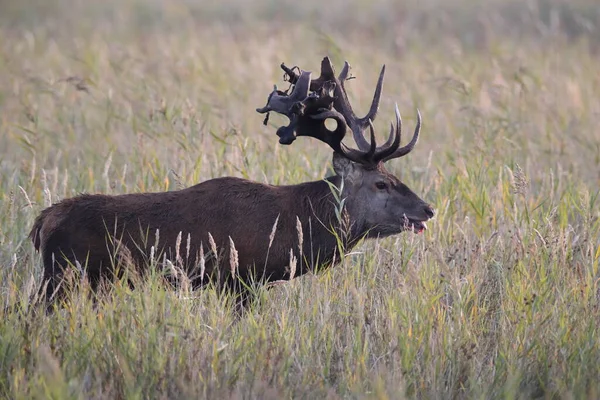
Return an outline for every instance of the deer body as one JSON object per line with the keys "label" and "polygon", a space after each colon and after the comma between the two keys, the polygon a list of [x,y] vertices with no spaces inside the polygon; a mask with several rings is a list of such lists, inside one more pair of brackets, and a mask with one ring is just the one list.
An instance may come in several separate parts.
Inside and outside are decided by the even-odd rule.
{"label": "deer body", "polygon": [[[64,200],[43,211],[36,221],[31,233],[36,249],[41,251],[45,267],[44,280],[56,281],[69,262],[74,265],[78,262],[82,265],[87,264],[87,275],[93,283],[112,271],[118,251],[129,251],[137,267],[148,264],[152,246],[158,245],[155,251],[157,259],[163,253],[175,263],[176,253],[181,256],[190,275],[197,277],[194,283],[207,282],[214,271],[215,257],[211,256],[210,233],[218,250],[225,250],[220,259],[221,266],[229,266],[230,237],[238,253],[238,275],[243,278],[254,265],[268,279],[276,280],[285,278],[285,266],[289,264],[291,250],[299,257],[296,216],[308,234],[309,225],[312,229],[313,243],[304,242],[303,255],[319,254],[321,260],[331,258],[336,245],[335,238],[327,228],[332,228],[335,216],[333,197],[326,181],[313,182],[290,186],[272,186],[236,178],[227,177],[210,180],[179,191],[157,193],[127,194],[115,196],[99,195],[84,195]],[[197,269],[201,252],[200,245],[207,260],[205,277],[199,277]],[[116,240],[123,247],[111,249],[110,243]],[[275,234],[269,249],[270,236],[276,221]],[[48,287],[48,295],[56,289],[51,283]],[[298,276],[308,270],[299,266]],[[190,238],[189,255],[187,248],[188,234]],[[179,249],[175,246],[181,234]]]}

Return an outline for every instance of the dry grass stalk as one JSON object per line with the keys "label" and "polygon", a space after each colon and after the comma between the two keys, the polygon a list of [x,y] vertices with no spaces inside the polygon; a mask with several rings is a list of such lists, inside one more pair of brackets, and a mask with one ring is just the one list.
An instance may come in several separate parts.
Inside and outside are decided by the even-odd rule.
{"label": "dry grass stalk", "polygon": [[229,236],[230,248],[230,268],[232,276],[235,277],[236,275],[236,271],[239,265],[239,260],[238,253],[235,247],[234,240],[230,237]]}

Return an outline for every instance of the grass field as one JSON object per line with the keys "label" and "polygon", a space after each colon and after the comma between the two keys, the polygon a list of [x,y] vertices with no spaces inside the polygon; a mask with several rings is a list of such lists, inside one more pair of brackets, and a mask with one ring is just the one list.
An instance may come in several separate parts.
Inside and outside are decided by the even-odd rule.
{"label": "grass field", "polygon": [[[328,398],[423,398],[600,398],[600,133],[600,7],[595,0],[453,0],[249,1],[194,2],[190,0],[34,0],[0,1],[0,345],[0,398],[129,398]],[[420,143],[410,156],[389,163],[388,168],[439,211],[424,235],[406,234],[362,244],[337,267],[260,293],[261,301],[246,315],[237,320],[229,304],[210,289],[191,294],[165,289],[155,278],[133,291],[119,283],[95,310],[83,291],[75,293],[65,309],[49,315],[29,310],[28,300],[41,281],[41,262],[27,236],[35,217],[46,205],[81,192],[112,194],[176,189],[216,177],[232,175],[275,184],[292,184],[325,177],[331,161],[331,149],[315,140],[299,140],[287,148],[278,144],[275,129],[284,119],[274,117],[266,128],[254,108],[263,106],[273,84],[282,85],[281,61],[317,72],[322,56],[330,55],[338,67],[348,59],[357,78],[347,84],[358,113],[366,112],[381,64],[387,64],[387,74],[377,128],[383,137],[397,102],[409,132],[414,125],[417,106],[424,117]],[[19,303],[24,312],[6,312]]]}

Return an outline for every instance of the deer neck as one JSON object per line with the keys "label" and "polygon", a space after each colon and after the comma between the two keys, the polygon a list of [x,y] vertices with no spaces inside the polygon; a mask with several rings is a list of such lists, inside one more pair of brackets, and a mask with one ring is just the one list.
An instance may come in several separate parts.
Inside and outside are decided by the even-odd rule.
{"label": "deer neck", "polygon": [[[340,206],[342,177],[335,175],[325,179],[296,186],[298,190],[293,196],[300,207],[297,214],[302,224],[303,230],[310,230],[312,234],[313,248],[316,246],[329,255],[338,250],[338,245],[342,244],[345,251],[351,250],[364,235],[362,228],[352,216],[348,209]],[[305,234],[305,238],[310,241],[310,237]]]}

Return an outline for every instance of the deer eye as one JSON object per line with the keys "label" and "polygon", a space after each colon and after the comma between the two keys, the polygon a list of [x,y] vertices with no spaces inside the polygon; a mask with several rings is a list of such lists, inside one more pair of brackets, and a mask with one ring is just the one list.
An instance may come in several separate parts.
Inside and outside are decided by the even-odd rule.
{"label": "deer eye", "polygon": [[387,184],[384,182],[380,181],[375,184],[377,188],[377,189],[382,190],[388,189],[386,188],[388,187]]}

